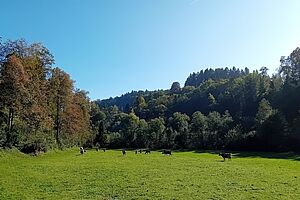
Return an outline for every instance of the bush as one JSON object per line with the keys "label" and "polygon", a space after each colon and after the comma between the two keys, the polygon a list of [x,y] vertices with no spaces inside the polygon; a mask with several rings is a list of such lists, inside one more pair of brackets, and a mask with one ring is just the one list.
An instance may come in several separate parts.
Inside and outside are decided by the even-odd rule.
{"label": "bush", "polygon": [[55,141],[53,134],[51,131],[34,131],[36,132],[31,132],[26,134],[26,136],[23,141],[20,141],[19,149],[23,152],[26,153],[33,153],[36,155],[37,155],[41,152],[45,152],[50,149],[54,147]]}

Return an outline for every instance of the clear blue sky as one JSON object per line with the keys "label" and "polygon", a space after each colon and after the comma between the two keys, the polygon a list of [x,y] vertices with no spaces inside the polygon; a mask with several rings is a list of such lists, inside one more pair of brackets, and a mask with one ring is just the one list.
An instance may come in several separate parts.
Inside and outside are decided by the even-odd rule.
{"label": "clear blue sky", "polygon": [[4,39],[17,39],[22,37],[31,42],[42,42],[55,56],[56,64],[70,74],[76,82],[76,87],[89,91],[91,99],[106,98],[124,93],[133,90],[141,90],[168,89],[173,81],[179,81],[182,85],[189,74],[208,67],[248,67],[255,70],[264,65],[274,71],[279,65],[280,56],[290,54],[300,43],[300,0],[278,0],[154,0],[30,0],[24,1],[14,0],[0,2],[1,9],[0,14],[1,19],[0,34]]}

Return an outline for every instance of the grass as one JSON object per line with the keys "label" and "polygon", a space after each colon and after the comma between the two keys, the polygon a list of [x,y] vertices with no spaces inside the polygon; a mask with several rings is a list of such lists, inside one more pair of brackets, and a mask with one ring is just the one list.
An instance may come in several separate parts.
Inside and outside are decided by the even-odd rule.
{"label": "grass", "polygon": [[88,151],[83,155],[79,155],[79,150],[74,149],[63,151],[49,152],[38,157],[34,157],[22,154],[16,151],[0,151],[0,199],[185,199],[294,199],[300,199],[300,163],[298,155],[290,154],[250,153],[240,153],[235,155],[231,161],[222,162],[222,158],[213,153],[176,152],[171,156],[165,156],[158,152],[153,152],[149,155],[127,152],[127,156],[122,156],[120,151],[109,150],[105,152],[92,150]]}

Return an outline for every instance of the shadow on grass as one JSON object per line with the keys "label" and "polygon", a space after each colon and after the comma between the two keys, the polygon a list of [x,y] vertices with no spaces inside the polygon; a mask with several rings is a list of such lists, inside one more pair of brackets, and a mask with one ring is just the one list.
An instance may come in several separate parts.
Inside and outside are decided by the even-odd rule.
{"label": "shadow on grass", "polygon": [[[250,152],[238,151],[226,151],[224,152],[232,153],[233,157],[242,158],[261,158],[280,159],[287,159],[291,160],[300,161],[300,154],[299,154],[292,152],[254,152],[248,151]],[[206,153],[215,154],[219,154],[220,150],[195,150],[194,153]]]}
{"label": "shadow on grass", "polygon": [[[280,159],[287,159],[296,161],[300,161],[300,153],[290,152],[264,152],[240,151],[220,150],[200,150],[180,149],[176,149],[178,150],[173,149],[172,152],[178,152],[176,153],[183,152],[203,153],[206,153],[218,155],[219,155],[220,152],[224,151],[228,153],[232,153],[233,157],[233,159],[236,158],[261,158]],[[127,148],[126,151],[128,153],[135,153],[135,151],[140,149],[132,148]],[[162,152],[164,149],[158,149],[154,150],[153,149],[150,151]],[[105,149],[107,150],[120,151],[121,153],[122,149]],[[141,154],[145,154],[143,151]],[[164,150],[169,150],[171,149],[166,149]],[[81,156],[79,155],[81,154],[77,155],[75,156]],[[138,154],[140,154],[139,151]],[[144,150],[146,149],[141,149]]]}
{"label": "shadow on grass", "polygon": [[255,158],[259,157],[263,158],[280,159],[287,159],[291,160],[300,161],[300,155],[293,152],[284,152],[280,153],[268,152],[235,152],[234,155],[234,157],[242,157],[240,158],[250,157]]}

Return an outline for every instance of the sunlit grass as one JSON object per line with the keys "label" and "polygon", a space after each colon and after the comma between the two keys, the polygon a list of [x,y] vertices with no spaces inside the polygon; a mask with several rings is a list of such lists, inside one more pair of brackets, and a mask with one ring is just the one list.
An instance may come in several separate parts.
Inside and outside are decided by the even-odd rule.
{"label": "sunlit grass", "polygon": [[[300,164],[299,157],[295,155],[287,156],[276,154],[258,153],[254,154],[246,153],[234,156],[232,161],[222,162],[222,158],[212,153],[176,152],[171,156],[165,156],[158,152],[153,152],[149,155],[127,152],[127,156],[122,156],[120,151],[109,150],[105,152],[92,150],[88,151],[83,155],[79,155],[79,150],[72,149],[66,151],[50,152],[38,157],[34,157],[22,154],[15,151],[0,151],[0,199],[300,199]],[[273,158],[277,156],[282,158]]]}

